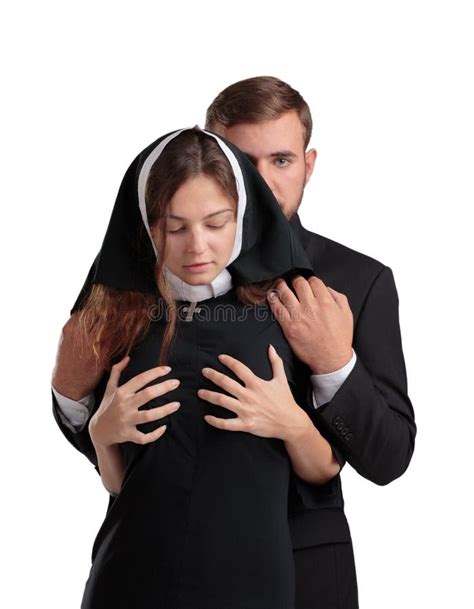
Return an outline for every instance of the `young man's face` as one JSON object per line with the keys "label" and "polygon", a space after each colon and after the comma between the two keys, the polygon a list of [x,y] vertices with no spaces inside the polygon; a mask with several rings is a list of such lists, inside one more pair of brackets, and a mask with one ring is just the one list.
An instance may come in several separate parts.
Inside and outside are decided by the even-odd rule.
{"label": "young man's face", "polygon": [[273,192],[287,218],[290,219],[297,211],[302,199],[304,188],[312,173],[317,154],[315,149],[311,149],[305,152],[304,147],[303,128],[296,111],[290,111],[282,114],[278,118],[256,123],[240,123],[228,128],[220,128],[218,132],[239,148],[250,158]]}

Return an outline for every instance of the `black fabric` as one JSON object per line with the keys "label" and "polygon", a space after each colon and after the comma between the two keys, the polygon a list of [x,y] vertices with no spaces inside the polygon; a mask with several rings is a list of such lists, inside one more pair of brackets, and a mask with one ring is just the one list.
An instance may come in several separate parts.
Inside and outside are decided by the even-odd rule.
{"label": "black fabric", "polygon": [[[417,430],[413,406],[409,397],[399,322],[398,297],[392,270],[373,258],[304,228],[297,213],[289,223],[303,245],[317,276],[327,285],[347,296],[354,320],[353,347],[357,357],[354,368],[330,402],[308,412],[314,424],[329,442],[335,455],[343,468],[347,462],[365,478],[378,485],[388,484],[403,474],[408,467],[413,455]],[[350,534],[343,509],[344,505],[340,475],[322,486],[308,484],[292,472],[290,483],[289,515],[294,551],[322,543],[350,540]]]}
{"label": "black fabric", "polygon": [[348,541],[341,543],[326,543],[294,551],[296,582],[296,588],[295,605],[296,609],[359,609],[357,577],[352,542]]}
{"label": "black fabric", "polygon": [[[233,290],[225,294],[202,302],[192,321],[179,321],[178,336],[170,355],[172,370],[166,378],[177,376],[181,382],[179,388],[146,404],[146,409],[178,399],[182,407],[170,416],[138,426],[145,434],[166,423],[169,427],[160,439],[145,446],[130,442],[120,444],[126,472],[120,492],[113,501],[93,544],[92,564],[81,607],[87,609],[109,606],[145,608],[214,609],[292,609],[294,605],[294,565],[287,504],[291,464],[283,441],[242,432],[225,431],[212,427],[202,418],[208,413],[225,419],[235,417],[231,411],[201,399],[196,394],[198,387],[217,390],[201,373],[202,367],[211,366],[238,381],[237,377],[215,357],[222,351],[244,362],[260,379],[271,380],[272,370],[267,355],[268,343],[273,344],[284,362],[286,375],[292,388],[307,380],[307,373],[295,357],[267,305],[248,309],[237,301]],[[165,322],[156,321],[150,333],[132,350],[130,363],[122,373],[121,383],[148,369],[152,360],[157,359]],[[230,316],[216,314],[226,308]]]}

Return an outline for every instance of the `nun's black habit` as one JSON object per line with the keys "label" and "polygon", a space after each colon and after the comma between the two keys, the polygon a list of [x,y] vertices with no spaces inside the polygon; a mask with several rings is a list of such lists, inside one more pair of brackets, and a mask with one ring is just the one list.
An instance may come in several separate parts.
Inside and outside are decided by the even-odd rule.
{"label": "nun's black habit", "polygon": [[[169,426],[162,437],[146,446],[130,442],[120,444],[126,471],[120,493],[112,500],[93,544],[91,567],[80,609],[294,609],[294,559],[288,523],[288,490],[291,465],[283,440],[214,428],[203,419],[205,413],[227,418],[236,414],[197,397],[199,387],[226,393],[200,373],[206,365],[238,380],[216,357],[223,352],[245,363],[256,375],[268,381],[273,377],[267,349],[270,342],[283,359],[288,380],[295,395],[309,380],[309,369],[296,359],[268,305],[246,306],[236,301],[235,286],[281,276],[288,280],[295,271],[307,278],[314,272],[274,196],[248,158],[227,140],[209,132],[204,132],[215,139],[231,163],[239,189],[238,220],[234,249],[227,266],[212,283],[201,287],[182,283],[175,275],[168,275],[178,302],[179,317],[176,338],[169,353],[170,377],[181,379],[178,389],[150,402],[141,408],[152,408],[178,399],[182,408],[164,419],[137,426],[146,433],[165,423]],[[157,253],[150,236],[144,201],[145,184],[150,168],[168,142],[184,130],[176,131],[157,139],[135,158],[124,176],[101,249],[71,312],[80,308],[94,282],[118,288],[157,293],[151,269]],[[121,375],[120,384],[156,365],[166,322],[165,315],[155,319],[146,337],[132,349],[130,362]]]}

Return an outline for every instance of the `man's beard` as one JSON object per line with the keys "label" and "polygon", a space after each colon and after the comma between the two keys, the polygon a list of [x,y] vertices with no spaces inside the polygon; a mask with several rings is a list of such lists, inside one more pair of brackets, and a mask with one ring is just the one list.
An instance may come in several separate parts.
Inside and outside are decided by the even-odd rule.
{"label": "man's beard", "polygon": [[294,216],[297,212],[301,204],[304,193],[304,183],[297,202],[294,206],[293,206],[289,212],[285,212],[285,216],[287,217],[288,221],[291,221]]}

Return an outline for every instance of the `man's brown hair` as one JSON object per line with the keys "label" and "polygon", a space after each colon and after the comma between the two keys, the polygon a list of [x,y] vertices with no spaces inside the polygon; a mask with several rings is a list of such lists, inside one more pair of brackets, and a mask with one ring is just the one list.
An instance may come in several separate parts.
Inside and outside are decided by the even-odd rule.
{"label": "man's brown hair", "polygon": [[292,110],[296,111],[302,124],[305,150],[309,144],[312,131],[312,120],[309,107],[299,92],[278,78],[270,76],[258,76],[239,81],[230,85],[218,94],[209,107],[206,113],[205,129],[222,134],[222,128],[227,128],[240,123],[249,122],[259,122],[276,118],[283,113]]}

